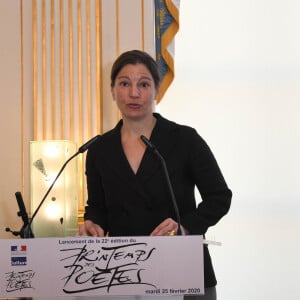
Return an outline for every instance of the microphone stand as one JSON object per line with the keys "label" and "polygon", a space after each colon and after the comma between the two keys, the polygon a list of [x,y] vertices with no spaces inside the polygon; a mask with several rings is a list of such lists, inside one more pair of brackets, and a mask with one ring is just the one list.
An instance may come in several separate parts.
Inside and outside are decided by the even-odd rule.
{"label": "microphone stand", "polygon": [[[34,236],[32,232],[31,226],[33,221],[35,217],[39,211],[56,182],[59,177],[69,162],[81,153],[85,152],[94,142],[100,138],[100,134],[91,139],[79,148],[77,152],[70,157],[63,165],[55,178],[45,194],[38,206],[34,212],[30,220],[29,220],[27,215],[27,221],[25,215],[25,221],[23,226],[20,232],[20,234],[18,232],[12,231],[8,228],[6,228],[6,231],[9,231],[15,235],[19,235],[23,238],[33,238]],[[24,210],[21,209],[22,212],[26,212],[25,207],[23,202]],[[17,215],[21,215],[20,211]],[[24,213],[21,214],[24,215]]]}
{"label": "microphone stand", "polygon": [[8,227],[5,228],[6,231],[11,233],[16,236],[20,236],[22,238],[33,238],[34,236],[32,232],[30,227],[28,226],[29,222],[28,214],[27,213],[22,196],[21,192],[16,192],[15,194],[18,205],[20,210],[19,211],[17,214],[18,216],[22,218],[23,224],[23,225],[20,231],[13,231]]}
{"label": "microphone stand", "polygon": [[180,216],[178,207],[174,192],[172,186],[169,175],[165,160],[156,148],[145,136],[141,135],[141,138],[142,140],[149,149],[158,157],[161,162],[166,179],[168,188],[170,193],[173,205],[175,212],[176,217],[178,226],[177,235],[182,235],[181,229]]}

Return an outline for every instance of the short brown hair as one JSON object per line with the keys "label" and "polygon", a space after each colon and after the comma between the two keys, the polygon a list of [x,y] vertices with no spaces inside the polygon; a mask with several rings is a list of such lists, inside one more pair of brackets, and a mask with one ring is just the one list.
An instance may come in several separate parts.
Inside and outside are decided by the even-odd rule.
{"label": "short brown hair", "polygon": [[160,75],[157,63],[156,62],[149,54],[143,51],[139,50],[132,50],[123,53],[116,59],[112,67],[111,72],[111,86],[112,88],[115,84],[115,80],[118,74],[124,66],[128,65],[129,64],[143,64],[148,69],[152,76],[154,81],[155,87],[158,91],[160,83]]}

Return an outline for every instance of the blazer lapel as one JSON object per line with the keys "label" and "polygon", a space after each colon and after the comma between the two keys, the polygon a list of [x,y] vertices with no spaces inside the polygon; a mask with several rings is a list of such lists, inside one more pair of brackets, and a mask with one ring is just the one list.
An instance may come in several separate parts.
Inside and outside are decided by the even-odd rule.
{"label": "blazer lapel", "polygon": [[[147,158],[145,159],[150,153],[146,151],[137,174],[134,173],[129,164],[126,157],[121,144],[121,139],[120,132],[121,122],[111,131],[111,135],[110,148],[106,151],[109,151],[109,156],[113,158],[111,161],[111,165],[112,171],[116,173],[117,175],[124,183],[128,188],[132,189],[147,201],[148,197],[145,193],[143,187],[141,183],[140,176],[141,169],[143,168],[144,160],[147,166]],[[148,166],[146,169],[150,169]]]}
{"label": "blazer lapel", "polygon": [[[111,139],[109,152],[111,157],[113,157],[111,167],[121,180],[130,188],[135,190],[146,201],[151,201],[143,188],[143,183],[153,176],[156,176],[157,172],[162,172],[162,165],[160,159],[151,150],[147,149],[143,157],[139,168],[137,174],[134,174],[128,162],[122,147],[121,142],[120,129],[122,125],[121,120],[111,132]],[[153,115],[158,119],[152,133],[150,140],[165,160],[167,161],[169,155],[176,145],[176,139],[172,137],[176,130],[176,124],[163,118],[158,113]]]}
{"label": "blazer lapel", "polygon": [[[154,115],[157,119],[157,121],[150,138],[151,143],[154,145],[165,161],[167,161],[168,157],[176,145],[176,139],[172,138],[176,130],[176,126],[175,123],[169,121],[163,118],[158,114],[155,113]],[[142,162],[139,170],[138,175],[142,177],[143,180],[146,180],[153,176],[155,176],[156,172],[162,172],[162,165],[160,160],[158,156],[154,153],[151,150],[147,149]]]}

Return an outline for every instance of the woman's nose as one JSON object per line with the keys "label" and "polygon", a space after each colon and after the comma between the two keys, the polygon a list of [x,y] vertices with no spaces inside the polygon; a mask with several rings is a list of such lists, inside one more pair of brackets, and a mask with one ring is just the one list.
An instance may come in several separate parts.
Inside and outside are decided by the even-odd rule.
{"label": "woman's nose", "polygon": [[134,97],[138,97],[140,95],[140,91],[138,87],[134,85],[132,85],[130,89],[130,96]]}

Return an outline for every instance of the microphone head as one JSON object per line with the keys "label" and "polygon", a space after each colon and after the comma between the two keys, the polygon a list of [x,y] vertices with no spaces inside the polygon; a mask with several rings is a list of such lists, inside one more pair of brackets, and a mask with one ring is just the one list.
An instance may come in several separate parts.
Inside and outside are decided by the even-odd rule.
{"label": "microphone head", "polygon": [[78,153],[82,153],[86,151],[86,149],[87,151],[89,147],[101,137],[101,135],[97,135],[84,144],[78,149]]}
{"label": "microphone head", "polygon": [[144,143],[146,146],[147,147],[151,150],[154,151],[155,149],[154,145],[148,140],[150,139],[148,139],[143,135],[141,135],[141,138]]}

